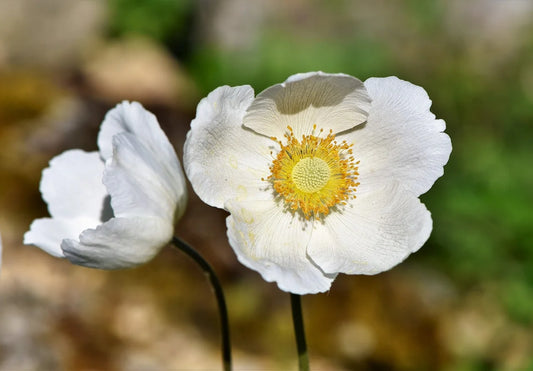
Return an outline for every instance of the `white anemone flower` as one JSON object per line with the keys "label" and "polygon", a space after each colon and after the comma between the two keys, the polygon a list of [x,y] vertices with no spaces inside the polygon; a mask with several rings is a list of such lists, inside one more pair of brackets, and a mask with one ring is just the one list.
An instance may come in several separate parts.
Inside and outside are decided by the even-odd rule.
{"label": "white anemone flower", "polygon": [[430,112],[431,101],[424,89],[395,77],[371,78],[363,82],[348,75],[313,72],[291,76],[283,83],[268,88],[255,97],[251,86],[219,87],[200,102],[185,143],[184,167],[195,191],[205,203],[228,211],[227,225],[229,242],[241,263],[259,272],[266,281],[275,281],[282,290],[297,294],[307,294],[327,291],[338,273],[372,275],[392,268],[421,247],[429,237],[432,227],[432,220],[429,212],[417,197],[427,191],[442,173],[451,151],[450,137],[444,133],[445,123]]}
{"label": "white anemone flower", "polygon": [[179,161],[173,148],[158,123],[156,117],[136,102],[123,102],[108,112],[101,126],[98,138],[99,152],[86,152],[79,150],[69,150],[50,160],[50,166],[43,171],[40,188],[43,198],[47,203],[51,218],[36,219],[24,237],[24,243],[35,245],[54,256],[66,258],[75,264],[99,269],[115,269],[131,267],[144,263],[156,255],[172,238],[175,222],[184,212],[186,201],[186,185]]}

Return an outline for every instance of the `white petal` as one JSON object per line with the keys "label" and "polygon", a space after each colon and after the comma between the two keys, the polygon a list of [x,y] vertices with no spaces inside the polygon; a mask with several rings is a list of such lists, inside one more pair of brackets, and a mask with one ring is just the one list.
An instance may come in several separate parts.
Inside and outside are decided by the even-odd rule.
{"label": "white petal", "polygon": [[286,132],[288,125],[292,127],[297,138],[304,134],[311,134],[315,124],[318,129],[324,129],[325,135],[331,130],[336,133],[350,129],[366,121],[370,104],[370,99],[362,82],[354,77],[342,74],[327,74],[319,72],[315,73],[299,74],[291,77],[284,83],[275,85],[265,90],[258,95],[249,108],[243,122],[245,126],[268,137],[275,137],[281,140]]}
{"label": "white petal", "polygon": [[114,136],[113,141],[114,153],[112,158],[107,161],[104,178],[104,182],[111,196],[111,202],[115,216],[119,217],[142,216],[152,216],[167,219],[172,225],[176,209],[178,218],[184,212],[186,197],[186,190],[184,178],[178,161],[175,157],[171,160],[157,157],[143,141],[133,134],[129,133],[122,133]]}
{"label": "white petal", "polygon": [[45,218],[34,220],[31,225],[29,230],[24,235],[24,244],[29,245],[34,245],[40,248],[50,254],[57,257],[64,257],[61,247],[61,243],[63,239],[77,239],[81,232],[86,229],[95,227],[100,224],[98,220],[87,218],[80,218],[69,218],[65,219],[57,218]]}
{"label": "white petal", "polygon": [[73,239],[64,240],[61,247],[66,258],[75,264],[93,268],[106,269],[116,269],[134,267],[150,260],[171,240],[174,226],[161,218],[137,217],[135,218],[114,218],[94,229],[90,229],[83,232],[80,237],[80,242]]}
{"label": "white petal", "polygon": [[69,150],[53,158],[50,162],[50,166],[43,171],[40,187],[43,199],[47,202],[51,216],[65,218],[88,217],[100,221],[103,211],[105,198],[107,193],[102,181],[104,165],[96,151],[88,153],[80,150]]}
{"label": "white petal", "polygon": [[359,191],[363,193],[369,188],[381,187],[381,182],[395,179],[416,195],[424,194],[443,173],[443,167],[447,162],[452,148],[450,138],[444,133],[445,125],[444,120],[435,120],[435,115],[430,112],[431,101],[424,89],[394,77],[368,79],[365,84],[372,99],[372,107],[366,124],[339,138],[355,143],[353,152],[360,162],[359,169],[361,186]]}
{"label": "white petal", "polygon": [[98,144],[101,156],[105,159],[111,158],[113,151],[112,139],[114,135],[121,133],[130,133],[136,136],[153,152],[155,156],[167,163],[178,161],[173,147],[169,142],[165,134],[160,127],[156,117],[137,102],[130,102],[124,101],[108,112],[101,126],[98,138]]}
{"label": "white petal", "polygon": [[375,274],[389,269],[401,262],[410,254],[418,250],[429,237],[432,227],[432,220],[429,212],[421,202],[410,192],[405,190],[399,184],[395,183],[376,191],[359,196],[341,211],[333,212],[326,216],[322,223],[316,222],[314,226],[311,242],[307,253],[321,269],[329,273],[366,274]]}
{"label": "white petal", "polygon": [[[163,183],[163,187],[172,190],[172,197],[177,203],[176,215],[181,215],[184,211],[186,200],[186,192],[185,179],[175,151],[165,134],[161,129],[156,117],[137,102],[131,102],[124,101],[108,112],[101,126],[98,138],[100,153],[104,159],[108,159],[112,156],[115,145],[113,138],[118,134],[129,134],[145,147],[144,156],[148,163],[160,163],[157,168],[158,182]],[[134,167],[129,169],[133,171]]]}
{"label": "white petal", "polygon": [[295,217],[291,213],[283,212],[281,206],[271,201],[249,201],[243,202],[229,201],[225,207],[232,213],[227,219],[228,235],[229,241],[241,263],[254,270],[258,271],[267,282],[275,281],[281,290],[299,294],[304,294],[322,292],[329,289],[335,275],[327,276],[310,261],[306,254],[306,247],[311,235],[311,225],[306,226],[302,221]]}
{"label": "white petal", "polygon": [[197,115],[191,124],[184,147],[184,166],[188,177],[195,191],[203,201],[212,206],[223,208],[225,200],[234,198],[242,200],[252,197],[257,199],[266,198],[260,193],[267,193],[266,189],[267,183],[260,179],[268,177],[270,164],[273,158],[269,152],[279,147],[277,143],[254,132],[242,126],[242,119],[253,98],[253,91],[249,86],[233,87],[224,86],[216,89],[200,102],[197,109]]}

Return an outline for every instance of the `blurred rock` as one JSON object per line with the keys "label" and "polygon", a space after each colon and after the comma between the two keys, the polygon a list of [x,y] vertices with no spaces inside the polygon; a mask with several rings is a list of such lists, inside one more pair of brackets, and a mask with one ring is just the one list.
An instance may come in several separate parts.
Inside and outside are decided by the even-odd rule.
{"label": "blurred rock", "polygon": [[105,23],[106,2],[102,0],[82,1],[60,0],[16,0],[16,1],[0,1],[0,67],[13,65],[46,68],[69,68],[76,64],[87,46],[99,37]]}
{"label": "blurred rock", "polygon": [[248,49],[257,44],[262,33],[263,28],[270,12],[275,9],[275,2],[258,0],[201,0],[201,6],[197,7],[199,15],[199,22],[197,31],[199,40],[215,45],[224,50],[237,50]]}
{"label": "blurred rock", "polygon": [[481,73],[492,74],[496,71],[500,73],[502,63],[515,55],[517,51],[524,47],[528,40],[524,35],[530,34],[532,29],[533,9],[533,2],[525,0],[496,1],[476,0],[466,2],[461,0],[453,0],[445,7],[444,22],[451,39],[462,45],[462,51],[472,62],[476,66],[476,70]]}
{"label": "blurred rock", "polygon": [[34,156],[37,161],[37,156],[42,156],[49,159],[51,155],[57,154],[61,149],[80,148],[88,150],[96,150],[95,140],[97,130],[104,114],[98,111],[87,103],[73,96],[65,96],[60,99],[57,99],[42,116],[27,123],[27,128],[23,138],[18,146],[23,156]]}
{"label": "blurred rock", "polygon": [[92,94],[111,103],[115,103],[122,100],[137,100],[146,105],[163,105],[176,108],[189,109],[193,107],[198,100],[198,93],[192,81],[178,63],[165,49],[148,39],[131,38],[113,42],[99,47],[92,55],[83,68],[83,73]]}
{"label": "blurred rock", "polygon": [[461,0],[451,0],[446,8],[446,23],[451,34],[471,42],[473,46],[479,43],[490,43],[493,47],[504,48],[511,48],[523,40],[517,36],[523,31],[525,27],[531,23],[531,18],[533,14],[533,2],[522,0],[498,1],[474,0],[466,2]]}
{"label": "blurred rock", "polygon": [[[465,293],[461,299],[442,317],[439,323],[443,346],[453,355],[451,365],[461,359],[470,360],[479,364],[493,364],[497,370],[526,370],[531,361],[531,346],[533,342],[533,337],[531,331],[512,321],[508,318],[496,299],[498,294],[495,290],[496,285],[485,283]],[[453,367],[449,369],[457,369]]]}
{"label": "blurred rock", "polygon": [[23,69],[10,69],[5,71],[0,71],[0,129],[16,122],[32,119],[41,115],[47,110],[59,94],[59,90],[50,79],[49,77],[36,71]]}
{"label": "blurred rock", "polygon": [[351,359],[361,360],[370,357],[375,352],[376,344],[376,334],[371,330],[367,324],[354,320],[341,324],[337,329],[336,339],[338,343],[336,345],[344,357]]}

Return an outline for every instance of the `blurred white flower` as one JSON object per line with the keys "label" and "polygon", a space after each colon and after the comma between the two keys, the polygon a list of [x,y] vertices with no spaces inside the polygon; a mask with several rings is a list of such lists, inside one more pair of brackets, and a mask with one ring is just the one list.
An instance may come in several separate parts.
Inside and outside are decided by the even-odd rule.
{"label": "blurred white flower", "polygon": [[123,102],[108,112],[101,126],[98,138],[99,152],[86,152],[79,150],[69,150],[52,159],[48,168],[43,171],[40,189],[52,217],[35,220],[24,237],[24,243],[36,245],[52,255],[66,258],[75,264],[102,269],[115,269],[136,266],[149,260],[170,241],[173,235],[175,221],[183,214],[187,199],[185,182],[179,161],[173,148],[158,123],[156,117],[136,102]]}
{"label": "blurred white flower", "polygon": [[364,82],[348,75],[316,72],[291,76],[287,81],[264,90],[256,98],[250,86],[231,87],[225,86],[216,89],[200,102],[185,143],[184,156],[185,170],[195,191],[204,202],[230,212],[227,222],[229,241],[241,263],[259,272],[266,281],[276,281],[280,289],[298,294],[322,292],[328,290],[337,273],[358,274],[374,274],[390,269],[422,246],[428,238],[432,229],[430,213],[418,199],[442,174],[451,151],[450,138],[444,133],[445,123],[430,112],[431,101],[424,89],[395,77],[371,78]]}

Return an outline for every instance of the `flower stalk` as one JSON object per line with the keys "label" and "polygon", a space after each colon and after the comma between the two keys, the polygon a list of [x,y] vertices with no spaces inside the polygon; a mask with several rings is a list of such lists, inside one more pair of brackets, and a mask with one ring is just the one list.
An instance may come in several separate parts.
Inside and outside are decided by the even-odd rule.
{"label": "flower stalk", "polygon": [[301,296],[296,294],[290,293],[291,301],[291,305],[293,322],[298,354],[298,359],[299,371],[309,371],[309,359],[307,349],[301,305]]}
{"label": "flower stalk", "polygon": [[223,367],[223,371],[231,371],[232,369],[231,351],[229,327],[228,314],[224,295],[221,284],[218,278],[210,264],[194,249],[189,245],[177,237],[173,237],[172,244],[191,258],[201,267],[208,279],[213,289],[218,306],[218,310],[220,319],[221,331],[221,343]]}

